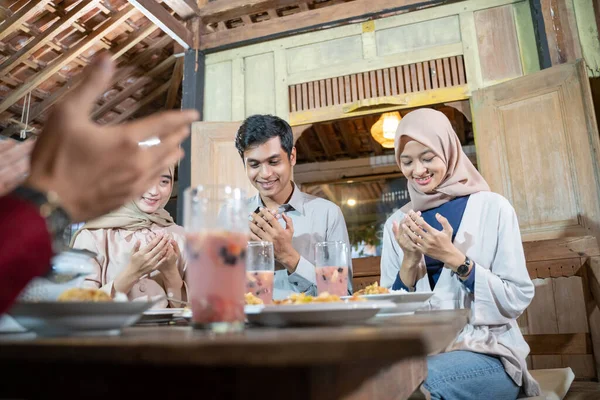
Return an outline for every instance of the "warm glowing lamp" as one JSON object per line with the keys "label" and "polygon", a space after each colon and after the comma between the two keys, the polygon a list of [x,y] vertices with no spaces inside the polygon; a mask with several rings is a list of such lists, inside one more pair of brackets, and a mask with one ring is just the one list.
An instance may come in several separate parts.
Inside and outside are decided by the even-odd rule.
{"label": "warm glowing lamp", "polygon": [[372,126],[370,131],[373,138],[385,148],[393,148],[395,135],[398,125],[401,119],[400,113],[397,111],[392,112],[383,113],[377,122]]}

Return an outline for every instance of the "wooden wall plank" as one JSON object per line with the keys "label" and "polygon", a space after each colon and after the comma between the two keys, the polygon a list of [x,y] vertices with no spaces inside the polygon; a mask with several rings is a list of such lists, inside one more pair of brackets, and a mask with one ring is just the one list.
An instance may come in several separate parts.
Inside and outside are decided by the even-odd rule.
{"label": "wooden wall plank", "polygon": [[431,80],[431,76],[429,68],[429,62],[425,61],[422,65],[423,72],[425,83],[425,90],[431,90],[432,88]]}
{"label": "wooden wall plank", "polygon": [[365,93],[365,98],[371,98],[371,84],[370,75],[367,71],[362,74],[363,76],[364,87]]}
{"label": "wooden wall plank", "polygon": [[417,77],[416,68],[415,64],[411,64],[410,67],[410,74],[411,88],[411,92],[415,92],[419,91],[418,81]]}
{"label": "wooden wall plank", "polygon": [[424,77],[423,74],[423,70],[422,63],[416,63],[417,77],[417,79],[419,91],[423,91],[426,90]]}
{"label": "wooden wall plank", "polygon": [[458,73],[458,68],[457,64],[456,57],[450,57],[450,65],[451,69],[452,83],[453,85],[457,85],[459,84]]}
{"label": "wooden wall plank", "polygon": [[439,84],[438,83],[437,69],[435,60],[431,60],[428,62],[429,66],[429,68],[428,66],[430,77],[431,75],[432,87],[433,89],[437,89]]}
{"label": "wooden wall plank", "polygon": [[357,74],[356,75],[357,79],[358,95],[358,99],[361,100],[365,99],[365,95],[363,78],[363,74],[359,74],[361,73]]}
{"label": "wooden wall plank", "polygon": [[466,74],[469,87],[473,90],[483,87],[483,79],[481,69],[478,42],[473,12],[464,12],[459,15],[461,28],[461,36],[463,44],[463,52],[466,68]]}
{"label": "wooden wall plank", "polygon": [[543,261],[527,261],[527,268],[531,278],[549,278],[568,277],[573,276],[579,273],[580,269],[584,262],[585,258],[566,258],[568,259],[563,259]]}
{"label": "wooden wall plank", "polygon": [[551,356],[558,355],[559,359],[561,355],[584,355],[591,354],[592,346],[590,335],[586,333],[574,333],[570,334],[535,334],[523,335],[530,348],[530,354],[535,355],[544,355]]}
{"label": "wooden wall plank", "polygon": [[444,77],[446,86],[452,86],[452,79],[450,67],[449,59],[450,58],[446,57],[442,59],[444,73]]}
{"label": "wooden wall plank", "polygon": [[585,257],[583,256],[591,257],[600,256],[600,250],[597,239],[593,236],[582,236],[580,237],[566,237],[557,239],[525,242],[523,243],[525,255],[527,261],[534,261],[553,260],[566,258]]}
{"label": "wooden wall plank", "polygon": [[408,91],[405,85],[405,82],[404,71],[403,67],[396,67],[397,76],[398,80],[398,89],[399,93],[407,93]]}
{"label": "wooden wall plank", "polygon": [[462,56],[457,56],[458,70],[459,80],[459,84],[462,85],[466,83],[466,77],[464,67],[464,60]]}
{"label": "wooden wall plank", "polygon": [[[275,73],[275,66],[274,53],[270,52],[244,58],[244,63],[243,74],[245,97],[244,95],[245,107],[245,117],[256,114],[276,114],[276,102]],[[313,85],[309,83],[309,88]]]}
{"label": "wooden wall plank", "polygon": [[377,97],[377,84],[376,71],[371,71],[369,72],[370,86],[371,90],[369,98],[373,98]]}
{"label": "wooden wall plank", "polygon": [[533,22],[533,18],[531,8],[529,2],[522,2],[513,4],[514,16],[521,61],[523,73],[526,74],[532,73],[540,70],[540,64]]}
{"label": "wooden wall plank", "polygon": [[302,97],[303,109],[309,109],[308,90],[308,83],[303,83],[301,87],[302,87]]}
{"label": "wooden wall plank", "polygon": [[349,75],[347,75],[343,77],[343,84],[342,89],[344,93],[344,103],[348,103],[352,102],[352,96],[350,84],[350,80]]}
{"label": "wooden wall plank", "polygon": [[523,75],[516,29],[513,16],[512,4],[506,6],[491,8],[474,12],[474,15],[482,75],[485,82],[492,82],[517,77]]}
{"label": "wooden wall plank", "polygon": [[320,91],[320,81],[315,81],[313,84],[314,91],[315,93],[314,98],[315,104],[315,108],[321,108]]}
{"label": "wooden wall plank", "polygon": [[338,80],[337,78],[332,78],[334,79],[331,79],[332,84],[333,98],[333,104],[336,105],[343,103],[343,101],[340,101],[339,93]]}
{"label": "wooden wall plank", "polygon": [[352,74],[351,76],[350,74],[350,89],[352,93],[352,101],[357,101],[358,99],[358,84],[356,78],[356,74]]}
{"label": "wooden wall plank", "polygon": [[291,85],[290,88],[290,111],[293,112],[299,111],[299,109],[297,106],[297,102],[296,85]]}
{"label": "wooden wall plank", "polygon": [[302,89],[302,85],[295,85],[296,89],[296,102],[298,109],[299,110],[303,110],[305,109],[305,105],[303,102]]}
{"label": "wooden wall plank", "polygon": [[446,83],[444,75],[444,68],[443,66],[442,59],[438,59],[434,62],[436,62],[436,71],[440,88],[442,88],[446,87]]}
{"label": "wooden wall plank", "polygon": [[385,68],[384,70],[383,68],[383,76],[384,96],[391,96],[392,92],[391,91],[391,85],[389,69]]}
{"label": "wooden wall plank", "polygon": [[334,100],[332,88],[332,81],[331,79],[327,79],[325,80],[326,84],[326,91],[327,105],[330,106],[336,104],[338,103],[336,102],[334,102]]}
{"label": "wooden wall plank", "polygon": [[587,321],[587,316],[582,283],[582,278],[577,276],[563,277],[552,279],[556,311],[558,330],[559,333],[572,333],[589,332]]}

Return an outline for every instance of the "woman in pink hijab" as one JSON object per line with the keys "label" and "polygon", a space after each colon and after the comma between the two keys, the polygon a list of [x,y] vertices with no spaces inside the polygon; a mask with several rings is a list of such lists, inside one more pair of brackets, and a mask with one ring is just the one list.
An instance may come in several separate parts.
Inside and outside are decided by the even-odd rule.
{"label": "woman in pink hijab", "polygon": [[152,300],[158,297],[163,298],[154,307],[182,307],[182,303],[175,300],[186,300],[186,288],[184,282],[185,263],[181,253],[184,243],[184,229],[175,224],[171,216],[164,208],[171,195],[173,184],[173,167],[163,172],[159,180],[140,197],[117,210],[100,218],[86,223],[75,235],[72,242],[74,248],[90,250],[98,254],[96,261],[97,273],[86,279],[86,286],[100,288],[113,296],[118,292],[125,293],[130,300]]}
{"label": "woman in pink hijab", "polygon": [[530,397],[539,395],[539,386],[528,372],[525,359],[530,351],[515,321],[533,300],[534,287],[527,271],[516,213],[507,199],[491,191],[484,179],[466,156],[448,118],[440,111],[424,108],[409,113],[400,121],[395,138],[396,160],[407,181],[411,201],[387,220],[385,225],[381,263],[381,286],[397,290],[434,292],[427,305],[432,309],[471,309],[470,322],[443,353],[428,356],[428,376],[422,387],[435,399],[466,399],[479,398],[483,392],[492,399],[516,399],[520,392]]}

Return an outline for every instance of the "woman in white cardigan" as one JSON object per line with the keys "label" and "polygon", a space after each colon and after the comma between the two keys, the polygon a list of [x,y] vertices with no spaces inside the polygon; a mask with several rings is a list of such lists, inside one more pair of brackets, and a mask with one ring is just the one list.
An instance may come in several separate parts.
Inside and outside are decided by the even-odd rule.
{"label": "woman in white cardigan", "polygon": [[428,305],[432,309],[471,309],[471,320],[444,353],[428,356],[428,376],[423,385],[433,399],[474,399],[483,396],[493,399],[516,399],[520,392],[530,396],[539,395],[539,387],[527,370],[525,359],[530,351],[515,321],[532,301],[534,288],[527,271],[518,223],[514,209],[504,197],[491,192],[486,182],[463,152],[459,140],[445,115],[433,109],[419,109],[406,115],[400,122],[395,139],[396,160],[407,180],[411,202],[393,214],[385,223],[381,264],[381,286],[412,291],[434,291]]}

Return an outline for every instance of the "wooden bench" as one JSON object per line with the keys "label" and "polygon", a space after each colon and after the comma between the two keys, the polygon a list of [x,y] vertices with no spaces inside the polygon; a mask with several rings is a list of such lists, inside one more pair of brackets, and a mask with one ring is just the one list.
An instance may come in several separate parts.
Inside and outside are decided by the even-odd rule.
{"label": "wooden bench", "polygon": [[[583,236],[531,242],[524,242],[524,247],[528,271],[536,287],[535,297],[529,307],[517,321],[531,349],[527,362],[530,369],[543,369],[571,367],[577,380],[597,381],[600,367],[600,249],[594,236]],[[353,282],[355,291],[380,279],[380,256],[359,259],[353,259]]]}

